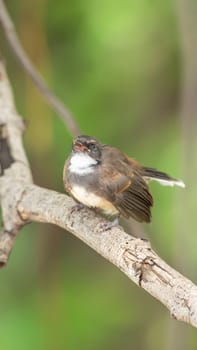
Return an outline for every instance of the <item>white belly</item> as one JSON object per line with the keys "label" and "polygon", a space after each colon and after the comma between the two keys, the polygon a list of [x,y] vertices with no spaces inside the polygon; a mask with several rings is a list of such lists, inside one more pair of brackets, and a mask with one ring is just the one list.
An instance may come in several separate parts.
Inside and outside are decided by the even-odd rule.
{"label": "white belly", "polygon": [[93,193],[89,192],[84,188],[83,187],[78,185],[74,185],[71,191],[73,197],[81,203],[89,207],[101,209],[104,213],[105,215],[109,215],[111,216],[116,215],[118,214],[118,210],[114,207],[112,203],[108,201]]}

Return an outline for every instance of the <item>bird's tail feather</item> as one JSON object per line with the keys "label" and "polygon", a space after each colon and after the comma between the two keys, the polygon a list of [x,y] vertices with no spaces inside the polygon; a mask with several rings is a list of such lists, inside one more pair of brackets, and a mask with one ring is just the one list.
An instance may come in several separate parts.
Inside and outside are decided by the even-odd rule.
{"label": "bird's tail feather", "polygon": [[185,186],[184,182],[182,180],[178,180],[174,178],[163,172],[161,172],[153,168],[143,167],[143,175],[145,179],[150,180],[154,180],[158,182],[162,185],[167,186],[174,186],[174,185],[185,188]]}

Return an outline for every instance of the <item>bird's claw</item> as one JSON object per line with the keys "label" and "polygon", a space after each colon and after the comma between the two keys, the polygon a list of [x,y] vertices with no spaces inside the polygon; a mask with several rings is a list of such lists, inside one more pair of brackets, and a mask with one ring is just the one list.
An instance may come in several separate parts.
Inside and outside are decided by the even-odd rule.
{"label": "bird's claw", "polygon": [[111,229],[119,224],[119,222],[117,218],[112,221],[107,221],[99,223],[96,228],[96,231],[99,233],[110,230]]}
{"label": "bird's claw", "polygon": [[78,203],[74,205],[71,209],[71,214],[78,212],[84,208],[84,205],[82,203]]}

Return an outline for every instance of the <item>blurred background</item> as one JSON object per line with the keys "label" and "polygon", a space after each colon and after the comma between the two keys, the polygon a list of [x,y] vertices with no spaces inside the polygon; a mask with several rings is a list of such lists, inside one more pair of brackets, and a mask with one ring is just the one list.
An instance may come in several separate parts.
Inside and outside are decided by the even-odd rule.
{"label": "blurred background", "polygon": [[[145,234],[158,254],[187,277],[197,282],[196,228],[197,224],[197,186],[196,182],[197,164],[197,6],[197,0],[132,0],[60,0],[56,2],[52,0],[7,0],[6,3],[17,29],[18,34],[24,48],[51,88],[72,112],[84,133],[96,136],[102,141],[116,146],[145,165],[155,167],[185,181],[186,189],[160,187],[158,183],[150,186],[155,199],[152,224],[136,227],[137,234]],[[17,240],[7,267],[1,271],[0,294],[0,347],[5,350],[53,350],[128,349],[143,350],[197,350],[197,332],[190,326],[173,320],[166,309],[148,294],[136,286],[117,269],[72,235],[55,226],[34,223],[23,229]],[[47,105],[10,51],[1,29],[0,34],[1,48],[13,88],[18,112],[28,121],[24,140],[35,183],[48,188],[63,192],[62,177],[63,164],[70,151],[72,138],[63,122]]]}

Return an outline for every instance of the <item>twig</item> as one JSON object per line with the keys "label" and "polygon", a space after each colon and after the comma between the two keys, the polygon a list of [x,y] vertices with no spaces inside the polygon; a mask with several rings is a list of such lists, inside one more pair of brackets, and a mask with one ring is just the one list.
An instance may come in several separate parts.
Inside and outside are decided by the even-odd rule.
{"label": "twig", "polygon": [[47,102],[61,117],[64,120],[71,135],[76,136],[80,134],[80,129],[70,112],[60,100],[50,91],[41,75],[36,69],[30,60],[22,47],[18,38],[16,32],[12,19],[11,19],[3,1],[4,0],[0,0],[0,22],[10,46],[22,67],[28,74],[40,92],[44,97]]}

